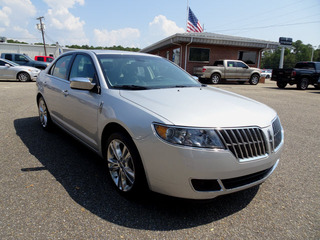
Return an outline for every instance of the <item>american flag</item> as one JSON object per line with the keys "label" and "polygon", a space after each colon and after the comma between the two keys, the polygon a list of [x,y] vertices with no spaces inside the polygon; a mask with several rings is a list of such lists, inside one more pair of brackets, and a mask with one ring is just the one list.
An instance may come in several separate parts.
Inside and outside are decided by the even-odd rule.
{"label": "american flag", "polygon": [[203,28],[202,28],[200,23],[197,18],[192,11],[190,7],[189,8],[188,20],[187,25],[187,32],[203,32]]}

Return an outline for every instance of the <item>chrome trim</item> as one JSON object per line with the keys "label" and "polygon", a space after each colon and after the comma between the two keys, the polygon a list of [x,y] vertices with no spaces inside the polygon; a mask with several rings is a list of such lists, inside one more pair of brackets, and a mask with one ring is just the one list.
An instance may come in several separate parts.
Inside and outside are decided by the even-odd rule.
{"label": "chrome trim", "polygon": [[246,127],[242,128],[227,128],[217,129],[216,131],[224,144],[233,155],[241,162],[256,160],[260,159],[265,158],[269,155],[268,146],[268,142],[264,133],[262,129],[258,127]]}

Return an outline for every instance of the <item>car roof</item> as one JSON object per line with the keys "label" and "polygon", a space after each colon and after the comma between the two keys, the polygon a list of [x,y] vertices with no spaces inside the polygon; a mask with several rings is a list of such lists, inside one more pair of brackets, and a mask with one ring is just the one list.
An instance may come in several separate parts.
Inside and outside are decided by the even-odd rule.
{"label": "car roof", "polygon": [[77,53],[93,53],[97,55],[126,55],[141,56],[159,57],[158,58],[160,57],[155,55],[145,53],[135,52],[128,51],[112,50],[73,50],[75,51],[65,52],[68,53],[72,53],[70,52]]}

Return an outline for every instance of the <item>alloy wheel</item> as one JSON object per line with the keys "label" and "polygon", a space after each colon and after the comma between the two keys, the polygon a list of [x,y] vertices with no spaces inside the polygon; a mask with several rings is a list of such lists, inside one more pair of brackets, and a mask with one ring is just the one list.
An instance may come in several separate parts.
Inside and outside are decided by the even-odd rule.
{"label": "alloy wheel", "polygon": [[135,180],[135,169],[133,160],[130,152],[127,146],[121,141],[117,139],[113,139],[110,143],[108,147],[107,157],[108,165],[109,172],[112,179],[115,184],[120,191],[126,192],[131,190],[134,184]]}

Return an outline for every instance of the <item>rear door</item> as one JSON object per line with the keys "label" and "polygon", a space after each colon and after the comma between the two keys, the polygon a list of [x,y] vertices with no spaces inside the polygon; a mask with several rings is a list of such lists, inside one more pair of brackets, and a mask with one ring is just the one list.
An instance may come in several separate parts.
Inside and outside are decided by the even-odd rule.
{"label": "rear door", "polygon": [[73,54],[69,54],[63,56],[57,60],[51,68],[48,73],[45,77],[43,81],[44,87],[44,95],[45,99],[52,118],[59,124],[65,127],[64,120],[64,116],[68,110],[65,103],[67,96],[65,90],[69,89],[70,84],[68,78],[70,67],[71,62],[74,56]]}
{"label": "rear door", "polygon": [[227,61],[227,64],[225,70],[225,78],[228,79],[233,79],[237,77],[237,69],[236,62],[234,61]]}

